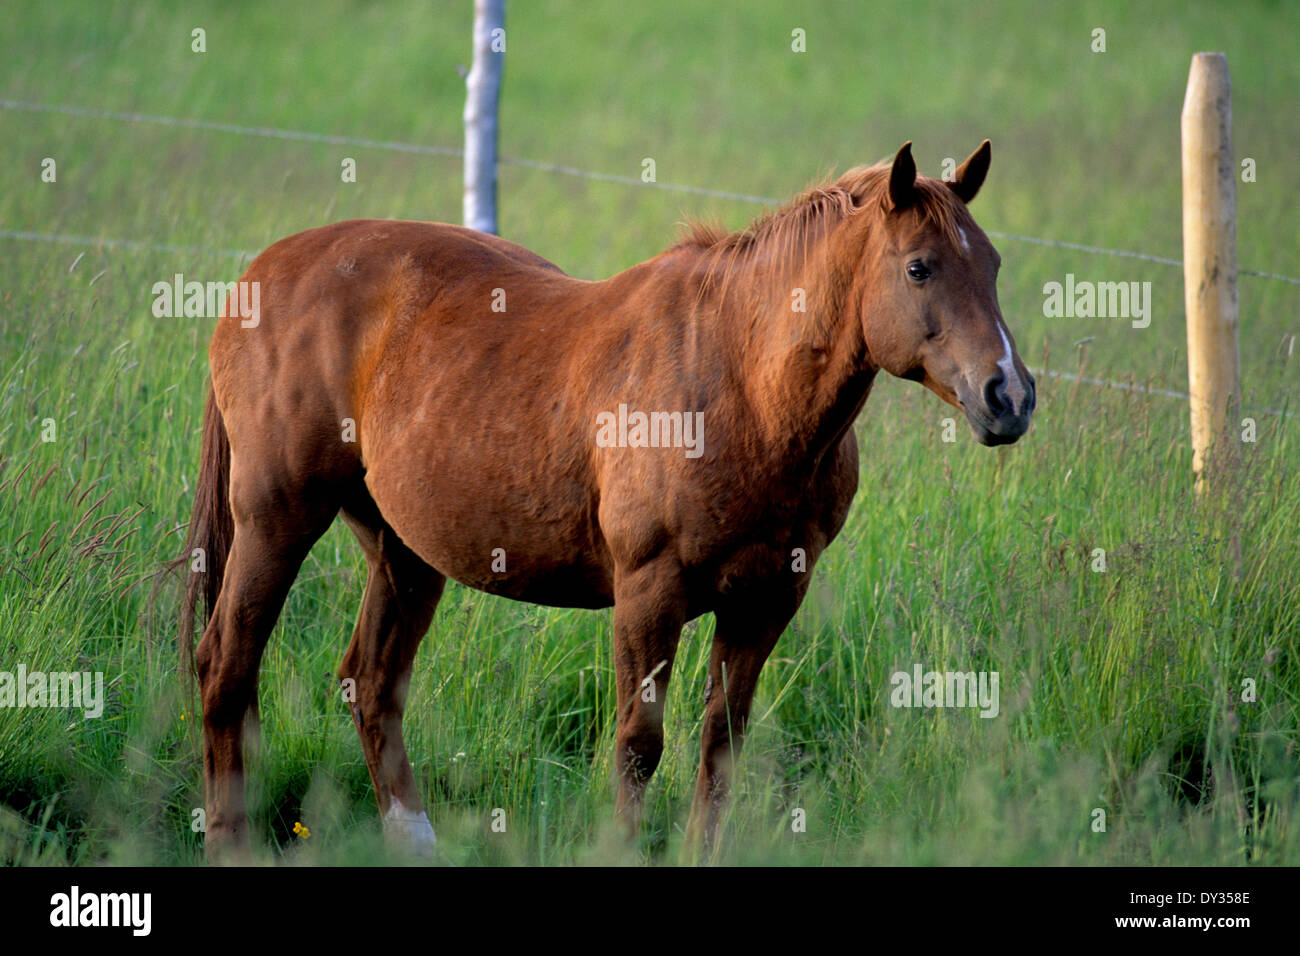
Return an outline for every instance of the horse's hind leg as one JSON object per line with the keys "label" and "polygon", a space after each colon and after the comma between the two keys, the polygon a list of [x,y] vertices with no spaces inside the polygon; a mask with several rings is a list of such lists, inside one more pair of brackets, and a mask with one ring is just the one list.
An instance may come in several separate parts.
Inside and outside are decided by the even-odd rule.
{"label": "horse's hind leg", "polygon": [[426,854],[432,849],[435,837],[421,801],[403,740],[402,721],[413,662],[419,643],[427,632],[446,579],[407,548],[381,517],[371,501],[346,508],[344,517],[365,550],[369,574],[359,618],[338,673],[344,684],[389,840],[394,844]]}
{"label": "horse's hind leg", "polygon": [[247,851],[247,829],[242,742],[245,719],[255,713],[257,674],[264,649],[292,583],[310,547],[330,523],[334,514],[327,509],[290,508],[284,501],[268,500],[265,506],[252,508],[241,498],[239,481],[232,483],[234,533],[219,596],[196,655],[203,709],[207,816],[205,843],[210,859],[238,861]]}

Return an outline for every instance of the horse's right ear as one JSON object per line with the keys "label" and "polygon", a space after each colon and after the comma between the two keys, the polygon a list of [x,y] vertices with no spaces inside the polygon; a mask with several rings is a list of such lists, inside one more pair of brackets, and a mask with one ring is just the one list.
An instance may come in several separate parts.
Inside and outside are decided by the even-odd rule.
{"label": "horse's right ear", "polygon": [[946,183],[965,203],[969,204],[979,190],[988,172],[991,156],[991,143],[987,138],[958,168],[952,181]]}
{"label": "horse's right ear", "polygon": [[900,149],[894,158],[891,170],[889,189],[894,209],[906,208],[916,202],[917,192],[915,187],[916,175],[916,167],[911,152],[911,141],[907,141]]}

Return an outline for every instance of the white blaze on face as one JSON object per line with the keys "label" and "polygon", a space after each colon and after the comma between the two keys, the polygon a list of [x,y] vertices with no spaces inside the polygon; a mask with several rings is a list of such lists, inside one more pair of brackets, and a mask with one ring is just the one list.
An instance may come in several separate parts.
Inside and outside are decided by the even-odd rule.
{"label": "white blaze on face", "polygon": [[963,249],[970,252],[970,246],[964,228],[958,227],[958,229]]}
{"label": "white blaze on face", "polygon": [[1003,372],[1007,396],[1011,401],[1013,410],[1018,414],[1027,395],[1026,387],[1015,367],[1011,345],[1008,337],[1000,320],[995,321],[1004,346],[1004,355],[998,362],[998,366]]}

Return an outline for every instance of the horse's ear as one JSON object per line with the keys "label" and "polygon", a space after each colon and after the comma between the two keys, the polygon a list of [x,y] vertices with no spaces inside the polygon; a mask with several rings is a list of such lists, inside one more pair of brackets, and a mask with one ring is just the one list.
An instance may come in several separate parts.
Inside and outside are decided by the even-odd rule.
{"label": "horse's ear", "polygon": [[916,167],[911,152],[911,141],[907,141],[900,149],[895,157],[891,168],[889,190],[894,209],[901,209],[912,205],[918,196],[915,187],[916,175]]}
{"label": "horse's ear", "polygon": [[956,171],[954,180],[947,184],[965,203],[969,203],[978,192],[987,175],[991,158],[991,144],[987,138],[961,165]]}

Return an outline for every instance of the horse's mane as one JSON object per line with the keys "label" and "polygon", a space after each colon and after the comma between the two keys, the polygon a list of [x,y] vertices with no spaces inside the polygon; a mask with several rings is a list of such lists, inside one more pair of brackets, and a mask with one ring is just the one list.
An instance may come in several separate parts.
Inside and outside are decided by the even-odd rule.
{"label": "horse's mane", "polygon": [[[851,216],[874,209],[882,217],[894,208],[889,192],[890,163],[852,168],[837,179],[813,185],[787,204],[763,215],[744,228],[730,233],[715,223],[686,220],[682,237],[672,249],[696,249],[709,255],[708,273],[711,280],[734,265],[739,258],[762,251],[772,253],[772,259],[791,268],[805,261],[810,240]],[[914,207],[925,221],[936,227],[960,252],[959,226],[970,218],[961,200],[944,183],[918,176],[915,186],[920,199]]]}

